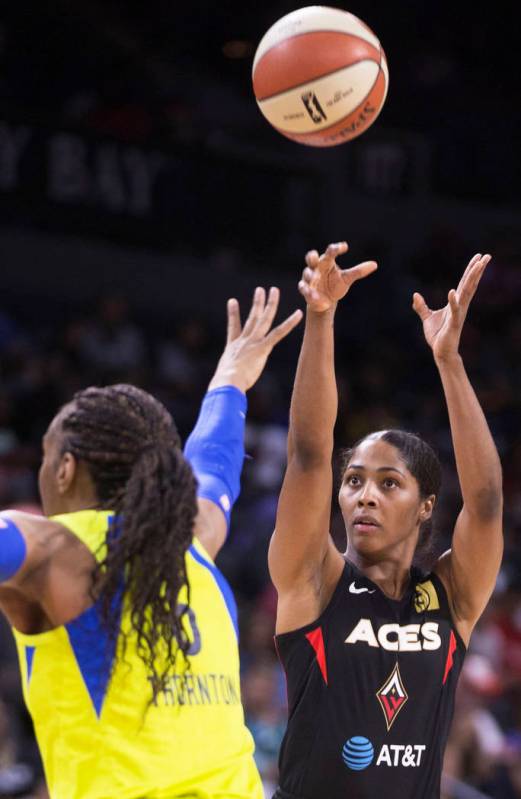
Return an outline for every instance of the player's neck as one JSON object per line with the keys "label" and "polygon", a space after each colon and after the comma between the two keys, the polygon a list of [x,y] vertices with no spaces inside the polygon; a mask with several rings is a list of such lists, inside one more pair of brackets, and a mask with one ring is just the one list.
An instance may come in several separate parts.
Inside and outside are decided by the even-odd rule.
{"label": "player's neck", "polygon": [[78,494],[74,493],[60,499],[60,502],[54,505],[51,512],[47,513],[46,515],[50,516],[73,513],[85,510],[96,510],[100,508],[99,501],[95,495],[91,494]]}
{"label": "player's neck", "polygon": [[353,548],[347,551],[347,558],[369,579],[374,583],[390,598],[394,600],[398,600],[402,598],[408,587],[410,582],[410,571],[412,558],[390,558],[376,562],[367,559],[361,553],[357,553]]}

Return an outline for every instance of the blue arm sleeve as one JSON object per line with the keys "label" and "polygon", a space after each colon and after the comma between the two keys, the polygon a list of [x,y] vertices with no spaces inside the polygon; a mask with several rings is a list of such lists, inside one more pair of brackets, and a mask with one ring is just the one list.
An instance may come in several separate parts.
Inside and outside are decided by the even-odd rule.
{"label": "blue arm sleeve", "polygon": [[26,545],[25,540],[18,527],[12,520],[5,516],[0,514],[0,583],[9,580],[20,569],[24,562],[26,555]]}
{"label": "blue arm sleeve", "polygon": [[198,482],[198,496],[212,501],[222,509],[229,527],[232,506],[240,493],[240,478],[244,457],[244,435],[247,406],[246,396],[234,386],[223,386],[208,392],[204,398],[195,428],[186,441],[184,453],[192,467]]}

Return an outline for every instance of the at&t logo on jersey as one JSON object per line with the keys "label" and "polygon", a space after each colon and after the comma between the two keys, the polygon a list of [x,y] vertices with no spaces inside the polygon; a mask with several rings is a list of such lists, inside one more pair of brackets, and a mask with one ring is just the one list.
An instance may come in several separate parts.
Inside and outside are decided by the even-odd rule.
{"label": "at&t logo on jersey", "polygon": [[[383,744],[374,763],[375,767],[420,767],[422,760],[422,756],[426,749],[426,745],[402,744]],[[345,764],[350,770],[359,771],[366,769],[373,763],[375,755],[374,747],[371,741],[363,736],[355,736],[348,739],[342,748],[342,758]]]}
{"label": "at&t logo on jersey", "polygon": [[371,742],[366,738],[362,736],[355,736],[347,740],[342,750],[342,757],[346,765],[352,770],[359,771],[368,767],[372,762],[374,758],[374,748]]}
{"label": "at&t logo on jersey", "polygon": [[434,651],[441,647],[441,638],[438,632],[439,626],[437,622],[426,622],[422,624],[413,624],[401,625],[397,623],[382,624],[375,632],[370,618],[361,618],[345,640],[346,644],[364,643],[375,648],[381,647],[388,651],[397,651],[401,652],[427,650]]}

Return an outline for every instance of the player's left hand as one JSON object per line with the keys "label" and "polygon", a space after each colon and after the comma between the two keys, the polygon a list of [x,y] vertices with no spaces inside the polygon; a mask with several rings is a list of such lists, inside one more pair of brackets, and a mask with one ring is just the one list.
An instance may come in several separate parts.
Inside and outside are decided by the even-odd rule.
{"label": "player's left hand", "polygon": [[448,295],[448,304],[443,308],[434,311],[428,307],[422,295],[414,292],[413,299],[413,308],[422,321],[424,334],[428,344],[432,349],[435,360],[444,360],[458,352],[461,333],[470,303],[476,291],[481,278],[492,256],[488,254],[476,254],[470,261],[456,289],[451,289]]}

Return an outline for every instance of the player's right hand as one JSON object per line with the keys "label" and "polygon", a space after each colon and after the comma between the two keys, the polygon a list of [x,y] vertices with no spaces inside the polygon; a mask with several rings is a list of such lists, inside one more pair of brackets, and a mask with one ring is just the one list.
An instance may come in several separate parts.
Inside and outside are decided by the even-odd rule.
{"label": "player's right hand", "polygon": [[482,255],[478,253],[470,260],[456,289],[450,289],[448,296],[448,303],[441,309],[433,310],[428,307],[422,295],[416,292],[413,296],[413,308],[421,319],[426,342],[432,349],[435,360],[439,362],[449,359],[458,353],[461,334],[470,303],[474,296],[485,270],[491,259],[491,254]]}
{"label": "player's right hand", "polygon": [[330,244],[322,255],[315,250],[308,252],[305,259],[307,265],[298,284],[298,289],[305,299],[309,309],[318,312],[323,312],[335,306],[338,301],[344,297],[354,282],[367,276],[377,269],[376,261],[367,261],[345,270],[340,269],[336,262],[336,258],[348,251],[348,246],[346,242],[335,244]]}
{"label": "player's right hand", "polygon": [[279,288],[271,287],[266,301],[266,291],[258,286],[255,291],[249,314],[242,328],[238,301],[233,298],[228,300],[227,308],[228,316],[227,342],[214,376],[209,385],[209,390],[225,385],[234,385],[244,392],[251,388],[258,379],[274,346],[289,334],[301,320],[303,315],[302,310],[297,310],[277,326],[272,328],[273,321],[278,307],[280,295]]}

